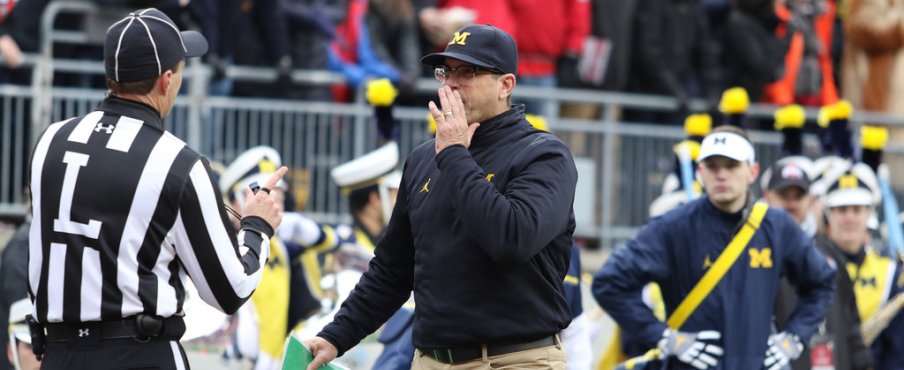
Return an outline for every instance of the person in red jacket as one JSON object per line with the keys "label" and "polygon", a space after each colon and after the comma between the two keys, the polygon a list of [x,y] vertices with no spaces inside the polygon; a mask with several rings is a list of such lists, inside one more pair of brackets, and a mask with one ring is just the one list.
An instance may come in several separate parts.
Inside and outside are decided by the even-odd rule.
{"label": "person in red jacket", "polygon": [[836,6],[834,0],[828,0],[812,2],[788,0],[776,7],[776,14],[782,22],[776,30],[779,37],[786,37],[788,32],[792,32],[789,48],[785,57],[785,71],[782,79],[766,85],[761,102],[783,105],[795,103],[807,106],[819,106],[837,103],[839,99],[831,61],[831,44]]}
{"label": "person in red jacket", "polygon": [[[577,61],[583,49],[583,43],[590,30],[590,4],[588,0],[509,0],[514,21],[519,26],[514,36],[519,48],[518,82],[523,85],[553,88],[560,85],[556,77],[558,61],[563,61],[562,66],[576,71]],[[558,118],[558,103],[553,99],[526,99],[528,113],[539,114],[548,119]],[[532,27],[532,25],[542,25],[542,27]]]}
{"label": "person in red jacket", "polygon": [[[472,24],[490,24],[517,38],[516,33],[516,23],[512,14],[513,10],[509,0],[413,0],[418,11],[419,22],[426,38],[437,51],[445,48],[450,34],[462,27]],[[544,2],[540,8],[545,8],[546,4]],[[548,20],[544,18],[544,25]]]}

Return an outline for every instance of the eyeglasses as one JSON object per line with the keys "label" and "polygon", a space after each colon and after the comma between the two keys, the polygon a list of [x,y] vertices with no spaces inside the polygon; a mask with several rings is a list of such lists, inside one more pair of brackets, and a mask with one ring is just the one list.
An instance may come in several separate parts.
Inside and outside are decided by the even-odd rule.
{"label": "eyeglasses", "polygon": [[460,83],[466,83],[475,78],[477,74],[484,72],[487,74],[499,74],[498,72],[471,65],[465,65],[457,67],[451,67],[444,65],[439,65],[434,67],[434,77],[439,83],[444,84],[448,82],[452,78],[453,78]]}

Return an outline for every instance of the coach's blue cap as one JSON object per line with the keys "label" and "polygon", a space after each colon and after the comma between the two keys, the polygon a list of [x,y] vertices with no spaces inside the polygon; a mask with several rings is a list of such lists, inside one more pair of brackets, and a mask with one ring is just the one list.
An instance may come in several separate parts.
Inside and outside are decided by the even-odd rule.
{"label": "coach's blue cap", "polygon": [[208,51],[208,44],[203,35],[194,31],[180,31],[171,19],[162,12],[153,8],[133,12],[108,28],[104,46],[104,58],[106,77],[111,80],[119,82],[134,82],[146,80],[159,76],[185,58],[202,56]]}
{"label": "coach's blue cap", "polygon": [[483,68],[502,73],[517,74],[518,58],[518,53],[516,44],[512,36],[500,29],[491,25],[469,25],[455,32],[444,52],[426,55],[421,59],[422,63],[432,66],[441,65],[447,57],[457,59]]}

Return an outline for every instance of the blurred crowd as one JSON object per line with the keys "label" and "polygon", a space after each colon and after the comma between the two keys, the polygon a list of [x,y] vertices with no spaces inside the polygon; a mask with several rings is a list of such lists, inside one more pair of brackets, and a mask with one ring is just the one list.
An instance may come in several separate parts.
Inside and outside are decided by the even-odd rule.
{"label": "blurred crowd", "polygon": [[[889,103],[904,90],[904,80],[897,77],[904,63],[896,58],[904,43],[904,5],[898,1],[858,0],[413,0],[91,0],[103,6],[130,9],[155,6],[186,26],[203,32],[212,45],[206,61],[214,70],[210,93],[220,95],[347,101],[362,82],[375,78],[389,78],[401,91],[399,103],[422,105],[412,87],[416,78],[432,76],[432,68],[419,64],[419,56],[443,48],[451,31],[471,23],[491,23],[514,35],[520,48],[518,82],[523,85],[581,88],[671,96],[679,99],[678,113],[625,112],[632,121],[680,123],[689,111],[689,99],[703,98],[710,113],[715,113],[719,95],[728,87],[740,86],[748,91],[753,102],[823,106],[846,98],[858,109],[887,112],[904,109]],[[0,82],[29,83],[30,74],[20,69],[21,53],[39,51],[39,19],[49,0],[1,0],[0,5],[0,53],[5,68],[0,71]],[[346,76],[346,86],[294,86],[287,76],[295,69],[333,70]],[[226,70],[229,65],[273,66],[279,73],[275,83],[251,83],[227,78]],[[53,51],[58,57],[96,57],[99,47],[75,47]],[[527,101],[529,111],[547,116],[560,116],[558,105]],[[560,114],[574,117],[598,114],[565,106]],[[58,17],[58,28],[80,27],[73,17]]]}
{"label": "blurred crowd", "polygon": [[[145,0],[135,1],[93,0],[103,6],[120,6],[126,9],[157,7],[188,28],[196,28],[210,41],[210,52],[204,60],[213,70],[211,94],[239,96],[267,96],[283,98],[346,101],[362,82],[375,78],[388,78],[401,89],[403,99],[411,96],[413,82],[420,76],[432,76],[433,69],[419,63],[420,55],[446,46],[446,37],[461,26],[472,23],[490,23],[516,34],[517,25],[544,23],[545,27],[521,27],[517,32],[522,51],[521,76],[525,82],[554,86],[557,65],[562,57],[577,59],[590,27],[590,2],[573,0],[552,2],[510,1],[349,0]],[[4,2],[0,14],[0,53],[7,68],[0,75],[0,80],[27,83],[31,74],[17,71],[23,52],[36,52],[39,48],[39,19],[49,0],[10,0]],[[278,72],[277,83],[248,84],[228,79],[225,72],[229,65],[273,66]],[[348,84],[342,86],[292,86],[288,74],[300,70],[329,70],[343,74]],[[76,51],[54,49],[54,55],[60,57],[81,57],[99,52],[99,48],[86,47]],[[66,17],[59,17],[60,23],[67,23]]]}

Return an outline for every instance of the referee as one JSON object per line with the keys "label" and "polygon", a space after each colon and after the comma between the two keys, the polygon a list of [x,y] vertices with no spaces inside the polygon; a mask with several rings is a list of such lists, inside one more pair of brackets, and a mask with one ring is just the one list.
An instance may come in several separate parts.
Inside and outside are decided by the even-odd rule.
{"label": "referee", "polygon": [[30,323],[35,354],[43,356],[43,369],[185,369],[189,367],[179,341],[186,328],[182,316],[186,278],[190,276],[203,300],[226,313],[234,313],[251,295],[260,281],[261,267],[269,257],[269,241],[282,215],[268,194],[288,169],[280,168],[255,195],[247,188],[241,228],[237,232],[229,220],[207,159],[163,128],[163,119],[170,112],[182,83],[185,58],[202,56],[207,50],[207,41],[198,32],[181,32],[167,16],[154,8],[134,12],[108,28],[104,48],[104,61],[109,94],[94,112],[49,125],[36,144],[31,165],[32,222],[29,239],[28,292],[35,306]]}

